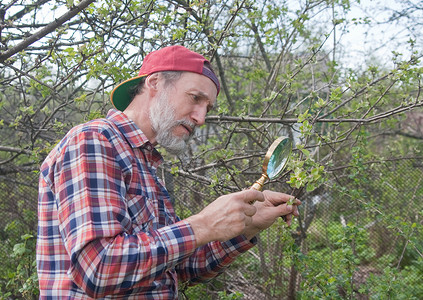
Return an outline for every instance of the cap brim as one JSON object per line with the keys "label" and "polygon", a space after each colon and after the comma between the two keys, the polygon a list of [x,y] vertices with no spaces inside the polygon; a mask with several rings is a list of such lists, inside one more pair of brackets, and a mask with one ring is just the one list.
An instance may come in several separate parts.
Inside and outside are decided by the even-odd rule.
{"label": "cap brim", "polygon": [[121,83],[115,87],[111,93],[111,101],[115,108],[121,111],[124,111],[130,103],[132,99],[131,98],[131,90],[145,77],[149,75],[142,75],[140,76],[134,77],[127,80]]}

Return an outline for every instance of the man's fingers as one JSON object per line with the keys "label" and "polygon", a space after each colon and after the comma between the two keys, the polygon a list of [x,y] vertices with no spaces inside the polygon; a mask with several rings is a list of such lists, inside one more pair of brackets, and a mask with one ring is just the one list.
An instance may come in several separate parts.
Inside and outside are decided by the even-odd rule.
{"label": "man's fingers", "polygon": [[243,196],[243,200],[245,203],[252,204],[256,201],[260,201],[261,202],[265,201],[265,197],[262,192],[258,191],[254,189],[247,189],[249,190],[244,190],[238,193]]}
{"label": "man's fingers", "polygon": [[248,205],[247,207],[246,205],[245,212],[244,210],[245,215],[251,217],[257,212],[257,208],[256,207],[252,205]]}
{"label": "man's fingers", "polygon": [[283,218],[287,224],[287,225],[291,225],[292,219],[292,215],[290,214],[283,216]]}
{"label": "man's fingers", "polygon": [[287,224],[289,226],[290,226],[292,222],[293,216],[299,216],[298,206],[296,205],[281,205],[282,213],[281,217],[282,217]]}
{"label": "man's fingers", "polygon": [[296,205],[291,205],[288,204],[284,205],[279,206],[281,207],[282,215],[290,215],[299,216],[298,206]]}
{"label": "man's fingers", "polygon": [[290,204],[297,205],[301,205],[301,201],[297,199],[294,199],[294,197],[290,195],[283,193],[276,192],[268,190],[263,191],[264,196],[266,200],[267,200],[275,206],[276,206],[289,202]]}

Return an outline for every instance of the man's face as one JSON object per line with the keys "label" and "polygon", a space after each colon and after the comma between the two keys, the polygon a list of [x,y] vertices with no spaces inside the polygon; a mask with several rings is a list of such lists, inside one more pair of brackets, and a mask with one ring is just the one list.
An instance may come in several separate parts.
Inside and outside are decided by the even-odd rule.
{"label": "man's face", "polygon": [[[169,100],[168,92],[165,90],[159,94],[155,103],[150,109],[150,113],[149,114],[152,128],[156,135],[156,141],[169,152],[175,154],[180,154],[185,148],[189,140],[192,136],[194,134],[195,124],[187,120],[182,119],[178,120],[176,118],[176,111],[174,106]],[[192,131],[188,134],[179,136],[173,133],[178,126],[187,126]]]}
{"label": "man's face", "polygon": [[149,115],[152,128],[156,135],[156,141],[171,153],[178,154],[184,150],[189,140],[193,136],[196,126],[204,125],[206,114],[214,105],[217,92],[216,88],[212,81],[205,76],[194,73],[184,72],[178,80],[171,85],[167,84],[159,91],[154,103],[150,108]]}

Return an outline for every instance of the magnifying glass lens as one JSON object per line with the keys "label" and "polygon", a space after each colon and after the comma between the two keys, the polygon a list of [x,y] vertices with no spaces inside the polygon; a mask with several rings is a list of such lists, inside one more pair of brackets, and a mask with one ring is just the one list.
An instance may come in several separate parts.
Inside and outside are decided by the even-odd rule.
{"label": "magnifying glass lens", "polygon": [[269,148],[265,156],[262,168],[262,175],[250,188],[255,189],[261,191],[265,182],[269,179],[276,179],[285,168],[291,153],[292,147],[292,141],[287,137],[282,136],[275,140]]}
{"label": "magnifying glass lens", "polygon": [[269,179],[273,179],[277,177],[279,174],[284,169],[290,154],[292,146],[292,143],[290,139],[286,138],[279,143],[273,152],[269,160],[267,168],[267,174],[269,178]]}

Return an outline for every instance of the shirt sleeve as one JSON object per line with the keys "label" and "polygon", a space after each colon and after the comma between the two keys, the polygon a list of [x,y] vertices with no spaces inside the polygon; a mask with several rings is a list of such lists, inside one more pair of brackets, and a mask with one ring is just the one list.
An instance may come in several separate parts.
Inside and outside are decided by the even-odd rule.
{"label": "shirt sleeve", "polygon": [[70,259],[69,277],[91,297],[99,297],[141,286],[148,286],[151,282],[176,266],[195,251],[195,235],[188,223],[181,221],[152,232],[131,234],[131,219],[127,210],[125,199],[126,188],[121,163],[124,159],[117,159],[123,149],[116,149],[106,137],[96,132],[81,132],[65,142],[57,156],[55,168],[54,185],[60,232]]}
{"label": "shirt sleeve", "polygon": [[192,285],[207,281],[219,275],[240,255],[256,245],[257,241],[255,237],[251,240],[249,240],[242,235],[239,236],[225,242],[214,241],[196,249],[195,253],[182,263],[176,267],[176,268],[180,281],[188,283]]}

